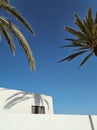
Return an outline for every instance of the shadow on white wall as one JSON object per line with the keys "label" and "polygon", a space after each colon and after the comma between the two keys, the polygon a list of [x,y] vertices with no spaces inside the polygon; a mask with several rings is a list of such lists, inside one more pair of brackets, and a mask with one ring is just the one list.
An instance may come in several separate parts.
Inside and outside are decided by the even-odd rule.
{"label": "shadow on white wall", "polygon": [[21,92],[16,92],[16,93],[6,99],[6,104],[4,105],[4,109],[9,109],[15,105],[26,100],[30,99],[34,99],[34,102],[36,106],[39,106],[41,102],[42,106],[44,103],[42,102],[45,102],[48,108],[49,111],[49,106],[48,101],[41,96],[41,95],[33,93]]}

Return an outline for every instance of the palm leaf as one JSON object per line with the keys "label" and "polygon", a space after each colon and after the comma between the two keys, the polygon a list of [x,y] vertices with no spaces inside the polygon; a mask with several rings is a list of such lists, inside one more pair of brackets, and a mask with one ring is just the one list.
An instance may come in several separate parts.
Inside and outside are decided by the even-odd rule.
{"label": "palm leaf", "polygon": [[97,38],[97,24],[95,24],[94,27],[93,32],[96,40]]}
{"label": "palm leaf", "polygon": [[92,14],[92,10],[93,9],[89,8],[88,12],[88,16],[87,14],[85,21],[86,21],[87,28],[89,29],[92,34],[93,34],[93,31],[94,27],[93,29],[94,25],[94,19]]}
{"label": "palm leaf", "polygon": [[75,14],[75,23],[80,30],[81,31],[78,31],[69,27],[68,27],[63,28],[68,32],[72,34],[77,38],[75,39],[68,38],[64,39],[67,40],[71,41],[71,44],[69,45],[61,46],[61,48],[66,47],[72,47],[76,49],[72,50],[77,52],[75,53],[74,53],[59,61],[60,62],[66,61],[64,60],[70,61],[80,55],[88,51],[90,51],[90,52],[84,59],[81,63],[80,66],[81,66],[90,58],[93,53],[97,56],[96,51],[97,53],[97,13],[96,11],[96,16],[95,20],[92,14],[92,10],[90,7],[88,10],[88,14],[85,18],[84,20],[81,20],[77,14]]}
{"label": "palm leaf", "polygon": [[0,28],[2,31],[6,39],[7,40],[11,50],[14,55],[15,49],[15,48],[11,35],[9,31],[10,30],[6,28],[6,26],[1,23],[0,24]]}
{"label": "palm leaf", "polygon": [[72,54],[69,56],[59,61],[60,62],[64,62],[62,61],[68,60],[69,61],[82,54],[86,52],[87,51],[82,51]]}
{"label": "palm leaf", "polygon": [[[73,42],[69,45],[64,45],[59,47],[61,48],[66,47],[77,47],[86,48],[84,49],[89,48],[90,48],[90,44],[89,46],[88,43],[81,41],[83,40],[78,40],[67,38],[64,40],[68,40]],[[87,45],[88,45],[88,46],[87,47]]]}
{"label": "palm leaf", "polygon": [[74,51],[83,50],[90,51],[90,47],[79,47],[79,48],[72,50]]}
{"label": "palm leaf", "polygon": [[75,47],[75,45],[62,45],[64,46],[60,46],[60,48],[69,47]]}
{"label": "palm leaf", "polygon": [[88,19],[87,20],[90,30],[94,29],[93,28],[94,21],[92,13],[92,9],[90,7],[88,11],[88,16],[87,17]]}
{"label": "palm leaf", "polygon": [[30,25],[18,11],[12,6],[5,2],[0,2],[2,8],[8,12],[21,22],[31,33],[35,35],[35,33],[33,29],[32,29]]}
{"label": "palm leaf", "polygon": [[88,55],[87,55],[80,65],[81,66],[92,56],[93,52],[92,52]]}
{"label": "palm leaf", "polygon": [[89,44],[91,44],[91,42],[90,38],[92,38],[92,34],[91,36],[83,33],[75,30],[71,28],[67,27],[64,28],[64,29],[69,32],[76,36],[78,39],[76,40],[80,40],[81,42],[81,40],[86,43]]}
{"label": "palm leaf", "polygon": [[70,45],[66,45],[60,46],[60,48],[69,47],[81,47],[86,48],[90,48],[90,46],[88,46],[88,47],[84,45],[79,43],[80,44],[76,44],[76,42],[72,42]]}
{"label": "palm leaf", "polygon": [[79,15],[75,14],[75,20],[74,21],[76,25],[80,28],[82,32],[86,33],[87,32],[87,28],[83,22],[78,16]]}
{"label": "palm leaf", "polygon": [[67,38],[64,40],[68,40],[73,42],[71,43],[78,46],[83,46],[90,45],[90,42],[85,41],[82,39],[75,39]]}
{"label": "palm leaf", "polygon": [[96,13],[95,24],[97,24],[97,11]]}
{"label": "palm leaf", "polygon": [[9,28],[14,34],[18,39],[27,56],[29,64],[30,64],[31,69],[35,69],[35,63],[34,58],[32,54],[31,50],[27,41],[24,36],[20,31],[14,24],[10,22],[6,19],[2,17],[0,17],[0,22],[1,20],[3,24],[9,27]]}
{"label": "palm leaf", "polygon": [[[93,28],[89,29],[89,27],[87,27],[83,20],[80,19],[76,13],[75,15],[75,24],[79,27],[82,32],[88,36],[91,36],[92,35],[92,31],[90,30]],[[94,24],[90,25],[93,26],[93,25]]]}
{"label": "palm leaf", "polygon": [[80,39],[84,39],[86,42],[87,38],[83,33],[82,33],[73,29],[69,27],[64,27],[65,30],[71,33]]}
{"label": "palm leaf", "polygon": [[19,40],[22,47],[26,53],[28,60],[32,71],[33,68],[35,71],[35,63],[34,58],[32,54],[31,50],[27,41],[23,35],[19,30],[17,27],[12,24],[11,23],[11,27],[12,31],[14,34],[18,39]]}

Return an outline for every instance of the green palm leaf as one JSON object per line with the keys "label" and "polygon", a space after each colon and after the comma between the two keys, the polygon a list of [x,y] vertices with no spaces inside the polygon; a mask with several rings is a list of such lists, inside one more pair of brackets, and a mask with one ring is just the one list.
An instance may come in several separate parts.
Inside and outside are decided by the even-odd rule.
{"label": "green palm leaf", "polygon": [[28,59],[31,69],[32,71],[32,69],[35,70],[35,61],[33,56],[31,50],[27,41],[23,35],[15,25],[11,24],[10,26],[12,30],[12,31],[14,34],[18,39],[19,40],[22,47],[26,53]]}
{"label": "green palm leaf", "polygon": [[[11,30],[9,31],[12,31],[16,37],[17,37],[19,41],[27,56],[31,69],[35,69],[35,63],[34,58],[32,54],[31,50],[27,41],[24,36],[16,26],[15,24],[14,26],[14,24],[10,22],[6,19],[2,17],[0,17],[0,21],[3,21],[1,22]],[[10,40],[10,39],[9,38],[9,40]]]}
{"label": "green palm leaf", "polygon": [[95,24],[97,24],[97,11],[96,13]]}
{"label": "green palm leaf", "polygon": [[88,11],[87,22],[89,26],[88,26],[91,31],[93,30],[94,20],[92,13],[92,9],[90,7]]}
{"label": "green palm leaf", "polygon": [[29,24],[19,12],[12,6],[5,2],[1,2],[0,0],[0,3],[1,7],[12,15],[22,23],[31,33],[35,35],[35,32],[34,31]]}
{"label": "green palm leaf", "polygon": [[[85,22],[79,18],[77,14],[75,14],[75,21],[74,21],[75,23],[83,33],[88,37],[88,36],[92,36],[93,33],[93,30],[92,29],[93,29],[93,27],[92,28],[90,28],[90,25],[88,27],[87,24],[85,24]],[[93,26],[93,23],[91,23],[91,26]],[[90,29],[89,28],[90,28]],[[87,35],[88,34],[88,35]]]}
{"label": "green palm leaf", "polygon": [[[70,45],[63,45],[63,46],[60,46],[60,48],[63,48],[63,47],[81,47],[81,48],[90,48],[90,45],[88,45],[89,43],[87,43],[81,40],[71,39],[70,38],[66,38],[65,40],[68,40],[71,41],[71,44]],[[88,46],[87,45],[88,45]]]}
{"label": "green palm leaf", "polygon": [[87,51],[82,51],[72,54],[69,56],[59,61],[60,62],[62,62],[66,60],[70,61],[76,57],[86,52]]}
{"label": "green palm leaf", "polygon": [[82,32],[86,33],[88,28],[87,28],[83,22],[78,16],[79,15],[75,14],[75,20],[74,21],[76,25],[80,28]]}
{"label": "green palm leaf", "polygon": [[80,66],[82,66],[91,56],[93,53],[96,57],[97,55],[97,11],[96,13],[96,17],[94,18],[92,14],[92,10],[90,7],[88,10],[88,13],[86,17],[84,18],[86,19],[81,20],[77,14],[75,14],[75,21],[74,21],[76,25],[80,31],[78,31],[74,29],[73,29],[70,27],[65,27],[64,29],[68,32],[72,34],[76,37],[75,39],[67,38],[64,40],[69,40],[71,43],[69,45],[65,45],[61,46],[61,48],[65,47],[69,47],[72,48],[70,47],[76,48],[72,51],[77,51],[76,53],[72,54],[61,60],[58,62],[62,62],[66,60],[69,61],[70,61],[80,55],[85,53],[86,52],[90,52],[84,59],[81,63]]}
{"label": "green palm leaf", "polygon": [[80,65],[81,66],[92,56],[93,52],[91,52],[91,53],[87,55]]}
{"label": "green palm leaf", "polygon": [[15,47],[13,42],[12,37],[9,31],[10,30],[6,28],[6,26],[1,23],[0,24],[0,28],[2,31],[6,39],[7,40],[11,50],[14,55],[15,49]]}
{"label": "green palm leaf", "polygon": [[90,48],[88,47],[79,47],[79,48],[72,50],[74,51],[83,50],[90,51]]}
{"label": "green palm leaf", "polygon": [[77,37],[78,39],[82,39],[87,40],[86,34],[85,36],[83,33],[82,33],[73,29],[69,27],[64,27],[65,30],[71,33]]}
{"label": "green palm leaf", "polygon": [[67,38],[64,40],[68,40],[72,42],[71,44],[79,46],[85,46],[90,45],[90,42],[88,42],[83,39],[73,39]]}

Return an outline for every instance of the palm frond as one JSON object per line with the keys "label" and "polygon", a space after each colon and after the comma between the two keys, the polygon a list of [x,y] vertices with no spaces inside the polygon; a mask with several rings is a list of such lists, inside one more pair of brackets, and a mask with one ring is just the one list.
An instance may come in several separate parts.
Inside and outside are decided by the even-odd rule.
{"label": "palm frond", "polygon": [[22,47],[26,53],[27,57],[28,60],[31,68],[32,71],[32,69],[35,70],[35,63],[34,56],[32,54],[31,50],[27,41],[23,35],[19,30],[17,27],[12,24],[11,23],[11,27],[12,31],[14,34],[18,39],[19,40]]}
{"label": "palm frond", "polygon": [[65,40],[73,41],[72,42],[73,45],[82,46],[90,45],[90,42],[88,41],[83,40],[85,39],[76,39],[66,38]]}
{"label": "palm frond", "polygon": [[91,40],[92,40],[95,34],[94,35],[95,29],[95,25],[94,23],[92,28],[90,28],[86,19],[87,19],[87,15],[85,20],[83,20],[83,22],[85,25],[87,29],[87,33],[84,34],[87,36],[87,42],[91,44]]}
{"label": "palm frond", "polygon": [[93,31],[94,35],[93,39],[94,38],[97,39],[97,24],[95,24],[94,27]]}
{"label": "palm frond", "polygon": [[[93,35],[93,30],[92,29],[93,29],[93,27],[91,29],[89,24],[89,27],[86,25],[83,20],[80,19],[77,14],[75,14],[75,21],[74,21],[75,23],[84,34],[87,35],[87,37],[89,37]],[[93,26],[93,23],[91,23],[92,24],[91,26]],[[90,29],[89,28],[90,28]]]}
{"label": "palm frond", "polygon": [[2,2],[10,3],[9,2],[9,0],[2,0]]}
{"label": "palm frond", "polygon": [[2,32],[1,28],[0,31],[0,41],[1,43]]}
{"label": "palm frond", "polygon": [[77,37],[79,39],[84,39],[85,42],[87,39],[86,35],[85,35],[82,33],[73,29],[69,27],[64,27],[65,30],[71,33]]}
{"label": "palm frond", "polygon": [[97,11],[96,13],[95,24],[97,24]]}
{"label": "palm frond", "polygon": [[60,48],[69,47],[75,47],[75,45],[73,45],[69,44],[71,45],[66,45],[60,46]]}
{"label": "palm frond", "polygon": [[85,19],[84,22],[87,27],[91,33],[92,34],[93,34],[94,26],[95,23],[94,20],[92,13],[92,9],[90,8],[89,7],[88,14]]}
{"label": "palm frond", "polygon": [[30,25],[20,13],[12,6],[5,2],[0,2],[1,7],[12,15],[22,23],[31,33],[35,35],[35,33],[33,29],[32,29]]}
{"label": "palm frond", "polygon": [[67,47],[75,47],[86,48],[90,48],[90,47],[89,43],[84,42],[86,41],[79,40],[67,38],[64,40],[68,40],[72,42],[71,43],[70,45],[66,45],[60,46],[60,48]]}
{"label": "palm frond", "polygon": [[92,56],[93,52],[90,53],[90,54],[86,56],[80,65],[81,66]]}
{"label": "palm frond", "polygon": [[79,51],[79,52],[72,54],[69,56],[59,61],[60,62],[66,61],[64,60],[70,61],[76,57],[86,52],[87,51]]}
{"label": "palm frond", "polygon": [[1,23],[0,24],[0,28],[2,31],[8,43],[13,54],[15,53],[15,47],[13,42],[12,37],[9,31],[9,29],[7,29],[7,27]]}
{"label": "palm frond", "polygon": [[76,52],[72,54],[59,61],[60,62],[66,61],[64,60],[70,61],[80,55],[86,52],[90,52],[84,59],[81,63],[80,66],[81,66],[93,55],[91,54],[95,54],[96,57],[97,55],[97,11],[96,13],[96,17],[94,18],[92,13],[92,9],[90,8],[89,7],[87,16],[83,20],[79,18],[79,17],[76,13],[75,16],[75,21],[74,21],[79,30],[78,31],[69,27],[65,27],[64,29],[68,32],[72,34],[76,37],[76,39],[68,38],[64,39],[67,40],[68,40],[72,43],[68,45],[61,46],[61,48],[66,47],[71,47],[75,49],[71,50]]}
{"label": "palm frond", "polygon": [[30,64],[31,69],[35,70],[35,63],[33,55],[28,43],[24,36],[20,31],[14,24],[10,22],[6,19],[2,17],[0,17],[0,21],[2,21],[2,23],[8,27],[10,27],[8,28],[12,31],[19,41],[27,56],[29,64]]}
{"label": "palm frond", "polygon": [[90,30],[94,29],[93,28],[94,20],[92,13],[92,10],[93,9],[89,8],[88,13],[87,20]]}
{"label": "palm frond", "polygon": [[83,50],[90,51],[90,47],[77,47],[79,48],[72,50],[74,51]]}
{"label": "palm frond", "polygon": [[76,13],[75,15],[75,21],[74,19],[75,24],[79,27],[82,32],[86,33],[87,32],[87,28],[83,22]]}

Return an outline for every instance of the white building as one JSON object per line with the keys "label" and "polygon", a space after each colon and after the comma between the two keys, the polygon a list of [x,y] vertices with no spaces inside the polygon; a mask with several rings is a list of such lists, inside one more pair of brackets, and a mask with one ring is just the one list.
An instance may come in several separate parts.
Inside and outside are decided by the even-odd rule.
{"label": "white building", "polygon": [[97,116],[95,115],[63,115],[53,114],[53,108],[52,97],[44,95],[36,94],[32,93],[28,93],[21,91],[14,90],[2,88],[0,88],[0,130],[97,130]]}
{"label": "white building", "polygon": [[0,113],[4,112],[11,113],[32,114],[53,114],[53,108],[52,97],[44,95],[37,94],[24,92],[23,91],[11,90],[13,89],[0,88]]}

